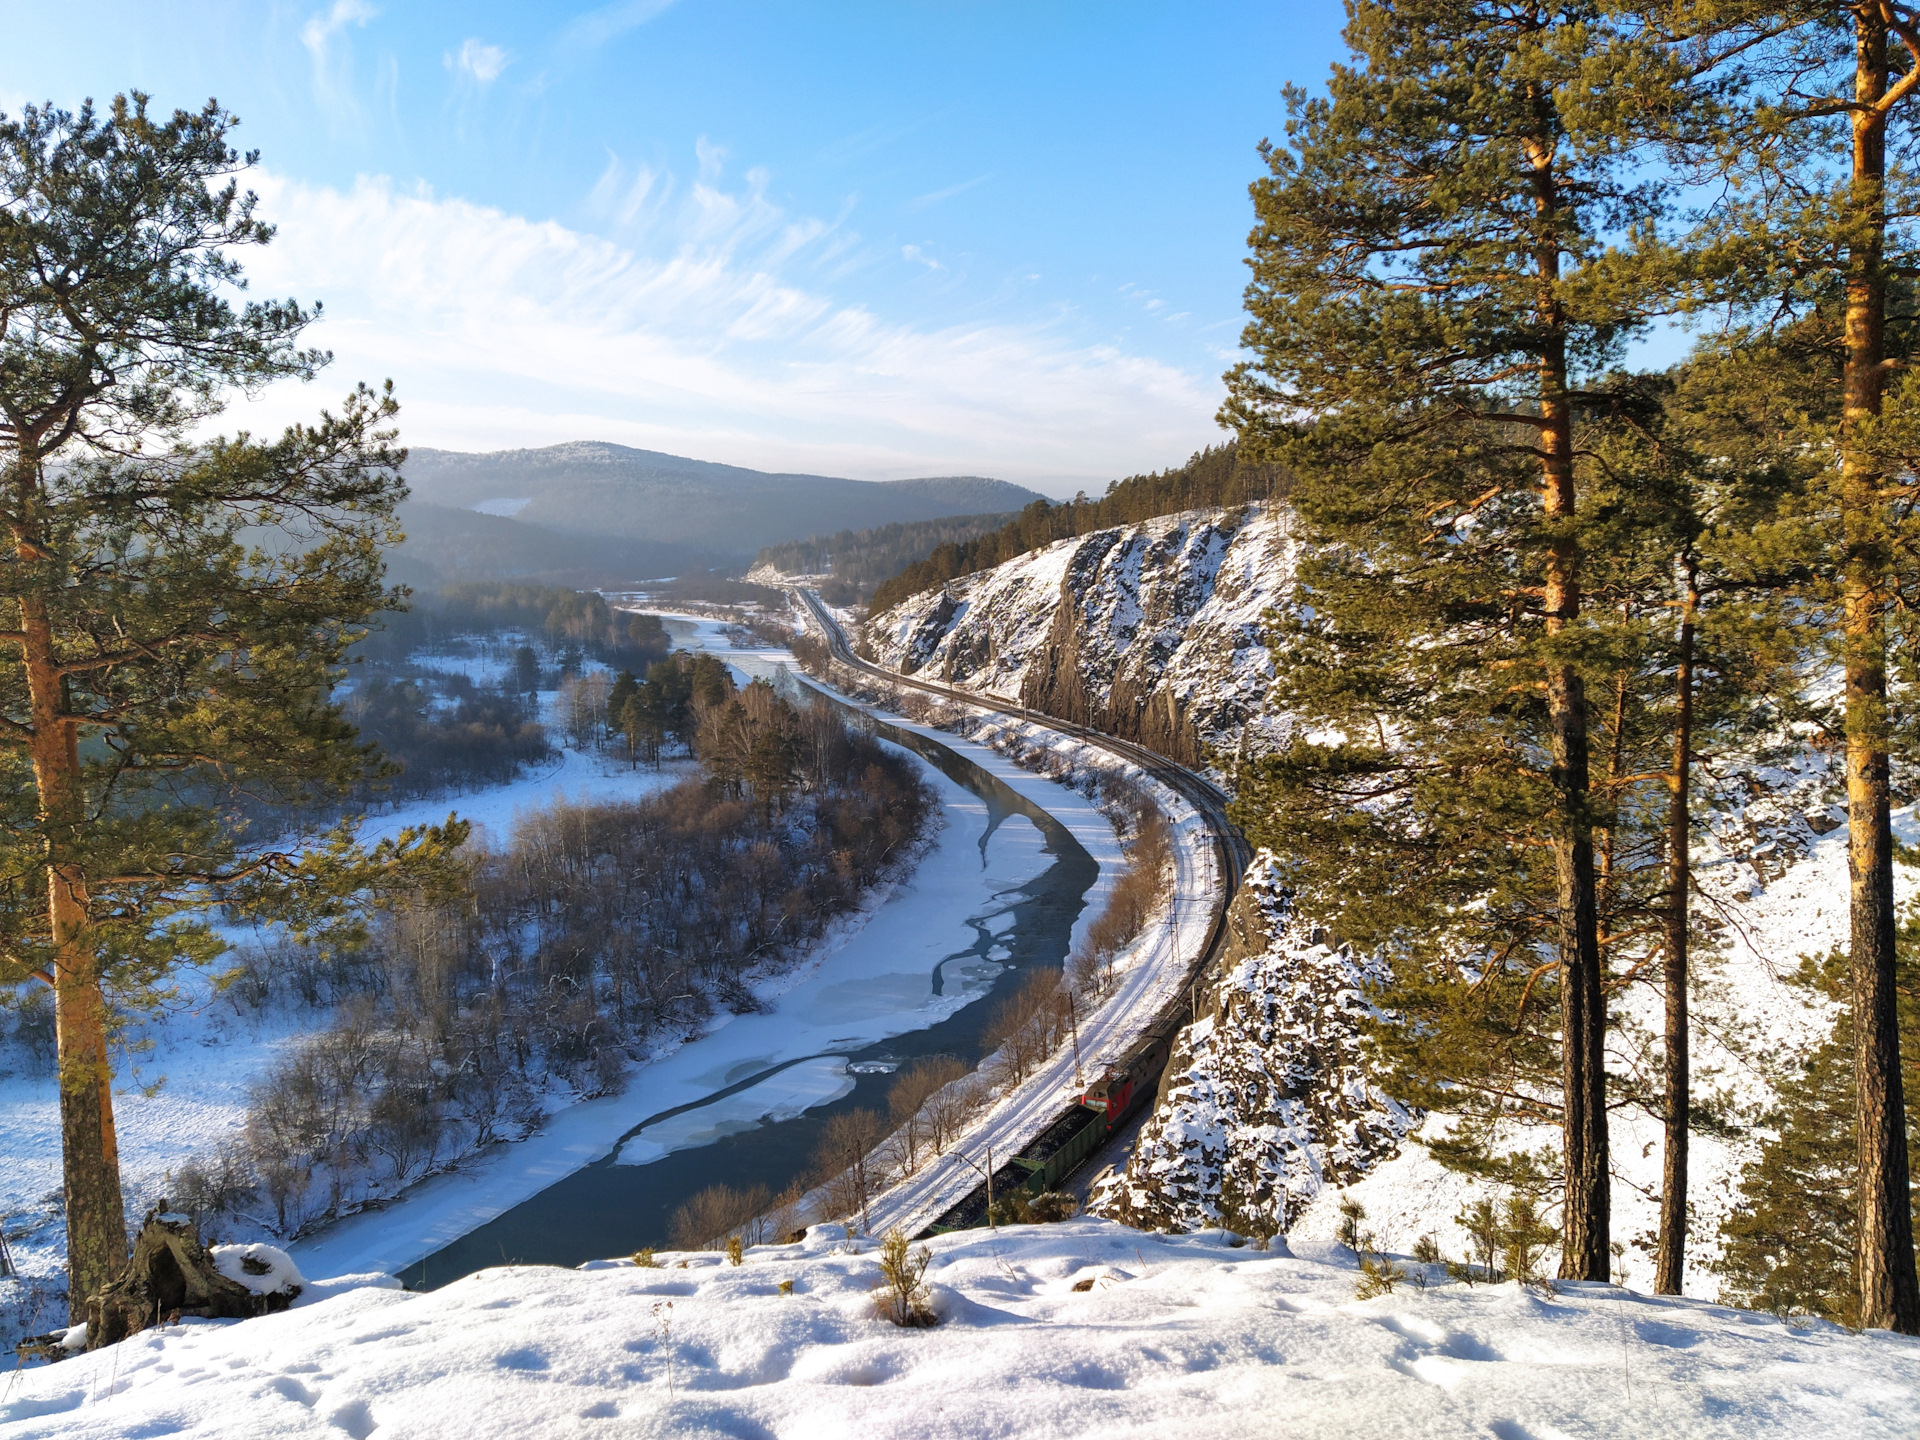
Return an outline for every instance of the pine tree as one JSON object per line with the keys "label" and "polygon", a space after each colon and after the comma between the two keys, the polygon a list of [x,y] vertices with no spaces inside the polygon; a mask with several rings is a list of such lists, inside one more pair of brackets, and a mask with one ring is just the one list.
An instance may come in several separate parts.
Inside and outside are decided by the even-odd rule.
{"label": "pine tree", "polygon": [[[1403,960],[1392,999],[1408,1022],[1387,1042],[1406,1082],[1445,1092],[1454,1078],[1504,1064],[1521,1078],[1489,1101],[1487,1116],[1557,1122],[1563,1134],[1563,1275],[1604,1280],[1609,1274],[1604,985],[1595,840],[1612,822],[1593,780],[1594,681],[1621,669],[1610,630],[1583,608],[1599,518],[1582,501],[1582,429],[1641,403],[1629,388],[1599,380],[1634,329],[1675,304],[1664,255],[1649,233],[1667,204],[1657,173],[1634,165],[1638,149],[1665,134],[1686,91],[1678,67],[1598,5],[1421,0],[1354,4],[1346,35],[1356,63],[1334,69],[1326,101],[1291,92],[1287,146],[1264,148],[1271,174],[1256,184],[1246,344],[1257,358],[1229,373],[1228,419],[1248,452],[1291,469],[1294,504],[1313,547],[1300,570],[1303,619],[1275,642],[1282,702],[1304,718],[1291,751],[1244,777],[1239,812],[1250,837],[1287,855],[1295,880],[1347,939],[1396,949]],[[1558,1007],[1557,1032],[1537,1019],[1542,1000]]]}
{"label": "pine tree", "polygon": [[1752,335],[1724,336],[1703,345],[1668,377],[1659,440],[1669,462],[1665,483],[1655,500],[1647,542],[1670,557],[1675,619],[1670,660],[1672,760],[1667,775],[1666,891],[1662,898],[1663,1086],[1657,1107],[1665,1128],[1660,1221],[1657,1228],[1655,1291],[1682,1294],[1687,1238],[1687,1177],[1692,1104],[1689,1075],[1693,777],[1699,751],[1753,750],[1757,736],[1770,734],[1791,746],[1792,723],[1809,718],[1799,691],[1820,646],[1819,630],[1806,625],[1805,597],[1825,565],[1827,532],[1810,497],[1817,490],[1820,462],[1805,443],[1797,405],[1818,386],[1806,369],[1818,350],[1803,331],[1774,344]]}
{"label": "pine tree", "polygon": [[1690,162],[1717,161],[1733,188],[1713,209],[1706,273],[1720,281],[1722,299],[1772,317],[1799,317],[1824,304],[1838,312],[1835,369],[1828,397],[1810,397],[1813,409],[1831,407],[1837,421],[1801,438],[1833,448],[1824,488],[1835,525],[1839,575],[1829,595],[1835,650],[1843,668],[1851,875],[1850,915],[1861,1222],[1859,1275],[1863,1323],[1920,1334],[1920,1286],[1916,1286],[1905,1144],[1905,1101],[1894,995],[1893,843],[1889,791],[1895,736],[1889,648],[1898,592],[1915,547],[1911,501],[1920,491],[1887,432],[1909,427],[1920,393],[1909,380],[1888,389],[1914,310],[1900,298],[1900,276],[1912,274],[1920,193],[1897,158],[1913,143],[1916,83],[1920,83],[1920,7],[1891,0],[1830,0],[1787,6],[1747,0],[1670,0],[1638,7],[1693,68],[1733,82],[1716,144],[1691,146]]}
{"label": "pine tree", "polygon": [[[1797,980],[1840,1006],[1830,1038],[1796,1064],[1795,1072],[1780,1087],[1768,1124],[1775,1133],[1741,1179],[1741,1202],[1721,1227],[1727,1245],[1719,1268],[1731,1300],[1785,1314],[1812,1314],[1843,1324],[1862,1324],[1862,1293],[1858,1282],[1857,1099],[1852,1073],[1854,1047],[1846,957],[1836,954],[1823,965],[1805,965]],[[1920,1080],[1920,954],[1920,915],[1908,914],[1897,939],[1896,992],[1908,1087]],[[1910,1156],[1920,1145],[1920,1126],[1910,1118],[1905,1143]],[[1920,1192],[1909,1197],[1910,1214],[1920,1207]]]}
{"label": "pine tree", "polygon": [[[0,577],[0,759],[12,778],[0,807],[0,861],[11,880],[0,902],[0,980],[40,979],[54,991],[71,1299],[75,1319],[127,1260],[107,1047],[115,1003],[152,992],[172,964],[218,954],[219,942],[196,913],[215,903],[315,924],[337,917],[371,873],[345,832],[316,852],[286,840],[250,841],[238,820],[241,802],[316,801],[364,776],[370,758],[327,695],[356,627],[398,598],[382,590],[381,546],[395,539],[394,508],[401,496],[391,397],[359,389],[340,413],[266,443],[246,437],[186,447],[180,437],[218,411],[230,390],[314,372],[326,357],[297,345],[311,314],[292,302],[229,303],[240,270],[228,252],[272,237],[232,178],[252,162],[227,144],[234,119],[216,106],[155,119],[139,94],[114,100],[108,115],[31,107],[0,125],[0,531],[8,556]],[[457,826],[399,847],[443,854],[461,835]]]}

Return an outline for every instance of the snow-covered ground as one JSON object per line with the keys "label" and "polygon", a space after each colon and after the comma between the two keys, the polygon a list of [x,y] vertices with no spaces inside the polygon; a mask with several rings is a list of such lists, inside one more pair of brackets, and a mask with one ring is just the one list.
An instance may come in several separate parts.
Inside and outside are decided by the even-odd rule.
{"label": "snow-covered ground", "polygon": [[12,1376],[0,1391],[0,1437],[117,1440],[180,1433],[206,1437],[552,1437],[586,1435],[924,1440],[960,1437],[1420,1437],[1435,1440],[1804,1436],[1864,1440],[1913,1435],[1920,1410],[1920,1342],[1879,1332],[1864,1336],[1686,1300],[1653,1299],[1599,1284],[1564,1284],[1552,1295],[1515,1286],[1403,1285],[1380,1299],[1356,1300],[1353,1259],[1338,1247],[1234,1248],[1220,1232],[1161,1237],[1087,1220],[944,1236],[931,1241],[931,1329],[898,1329],[878,1316],[870,1293],[880,1278],[872,1241],[849,1254],[832,1227],[818,1227],[802,1245],[750,1249],[737,1269],[718,1254],[663,1255],[661,1269],[610,1261],[573,1270],[532,1267],[488,1269],[430,1294],[333,1286],[284,1314],[239,1323],[191,1322],[149,1331],[111,1348]]}
{"label": "snow-covered ground", "polygon": [[[1704,912],[1719,926],[1719,945],[1697,949],[1694,961],[1692,1067],[1696,1098],[1739,1124],[1733,1134],[1698,1129],[1690,1141],[1687,1294],[1717,1297],[1722,1285],[1713,1268],[1722,1251],[1721,1224],[1738,1203],[1741,1175],[1770,1134],[1762,1120],[1784,1069],[1825,1041],[1833,1027],[1834,1007],[1790,980],[1805,959],[1845,948],[1848,932],[1848,852],[1845,826],[1818,835],[1805,825],[1803,811],[1818,812],[1826,761],[1808,755],[1774,771],[1760,770],[1758,798],[1703,837],[1695,855]],[[1356,1198],[1383,1246],[1408,1249],[1422,1233],[1435,1232],[1451,1252],[1465,1247],[1453,1221],[1482,1189],[1433,1159],[1415,1133],[1413,1144],[1344,1191],[1328,1187],[1301,1216],[1293,1231],[1296,1238],[1329,1241],[1339,1232],[1339,1202]],[[1662,1154],[1660,1123],[1640,1109],[1622,1106],[1609,1115],[1614,1239],[1626,1244],[1626,1280],[1634,1288],[1651,1289]],[[1649,1062],[1641,1037],[1659,1035],[1661,997],[1651,984],[1625,991],[1619,1004],[1631,1027],[1610,1040],[1609,1070],[1623,1074]],[[1920,871],[1896,865],[1896,899],[1903,908],[1915,898]],[[1894,812],[1895,837],[1909,846],[1920,836],[1912,806]],[[1531,1137],[1537,1145],[1557,1146],[1557,1134],[1543,1130]]]}

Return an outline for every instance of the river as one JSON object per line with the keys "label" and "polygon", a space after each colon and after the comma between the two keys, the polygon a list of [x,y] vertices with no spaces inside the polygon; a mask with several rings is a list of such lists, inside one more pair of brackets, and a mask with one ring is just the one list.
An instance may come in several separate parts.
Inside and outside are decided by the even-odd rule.
{"label": "river", "polygon": [[[964,755],[925,735],[883,724],[882,736],[912,749],[931,766],[949,830],[915,874],[808,979],[775,1000],[771,1015],[741,1017],[676,1053],[674,1069],[705,1093],[647,1116],[624,1133],[610,1151],[401,1271],[410,1288],[435,1288],[490,1264],[523,1263],[567,1265],[666,1244],[675,1208],[710,1185],[783,1187],[810,1179],[811,1160],[829,1116],[855,1106],[884,1110],[893,1070],[922,1056],[945,1054],[975,1065],[984,1053],[983,1030],[997,1003],[1033,969],[1060,966],[1099,865],[1065,824]],[[772,656],[728,650],[711,623],[670,620],[677,642],[711,648],[748,677],[773,675]],[[684,1091],[647,1066],[631,1078],[631,1093]]]}

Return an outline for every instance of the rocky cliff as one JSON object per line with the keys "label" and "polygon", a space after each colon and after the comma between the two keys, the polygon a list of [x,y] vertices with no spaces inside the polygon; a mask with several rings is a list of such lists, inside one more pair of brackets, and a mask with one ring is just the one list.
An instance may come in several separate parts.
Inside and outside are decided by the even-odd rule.
{"label": "rocky cliff", "polygon": [[1248,506],[1190,512],[1077,537],[913,598],[871,620],[864,636],[880,663],[1017,699],[1031,708],[1143,743],[1185,763],[1203,765],[1213,755],[1263,751],[1285,736],[1284,718],[1261,713],[1272,672],[1261,621],[1291,585],[1294,549],[1283,508]]}
{"label": "rocky cliff", "polygon": [[1263,852],[1255,861],[1229,913],[1229,934],[1198,1020],[1177,1041],[1158,1105],[1142,1129],[1126,1172],[1104,1185],[1094,1204],[1097,1211],[1145,1229],[1188,1230],[1221,1224],[1244,1233],[1284,1234],[1326,1186],[1348,1186],[1396,1150],[1419,1116],[1375,1087],[1361,1053],[1361,1026],[1371,1011],[1363,992],[1369,970],[1300,917],[1276,883],[1273,858]]}

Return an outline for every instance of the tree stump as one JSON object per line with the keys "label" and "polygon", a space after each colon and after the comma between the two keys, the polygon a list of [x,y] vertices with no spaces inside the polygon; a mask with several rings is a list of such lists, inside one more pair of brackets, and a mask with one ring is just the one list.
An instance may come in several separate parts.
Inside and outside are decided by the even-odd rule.
{"label": "tree stump", "polygon": [[172,1322],[184,1316],[225,1319],[249,1318],[286,1309],[294,1296],[284,1290],[260,1295],[220,1272],[188,1215],[166,1212],[163,1205],[147,1213],[125,1272],[88,1301],[87,1349],[114,1343],[150,1326]]}

